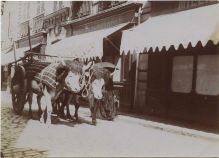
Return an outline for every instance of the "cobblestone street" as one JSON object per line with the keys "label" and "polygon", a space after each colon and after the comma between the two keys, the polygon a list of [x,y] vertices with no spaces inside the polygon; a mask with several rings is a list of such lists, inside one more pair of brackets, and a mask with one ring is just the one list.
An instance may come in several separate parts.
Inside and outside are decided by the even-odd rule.
{"label": "cobblestone street", "polygon": [[10,157],[10,158],[14,157],[18,158],[29,157],[46,157],[47,155],[47,151],[45,150],[37,150],[29,148],[20,148],[16,147],[16,142],[26,125],[28,120],[27,114],[26,111],[24,112],[23,116],[16,115],[12,110],[13,109],[9,106],[5,106],[1,107],[1,112],[2,118],[1,123],[2,121],[1,128],[1,146],[2,152],[4,157]]}
{"label": "cobblestone street", "polygon": [[[219,146],[219,140],[218,135],[169,125],[149,121],[126,116],[119,115],[114,121],[97,120],[97,126],[93,126],[89,124],[91,120],[89,110],[86,108],[79,108],[79,114],[80,118],[78,123],[72,122],[61,121],[57,124],[51,125],[49,127],[44,124],[42,124],[37,120],[32,120],[28,118],[28,107],[26,104],[22,116],[17,115],[13,112],[10,100],[10,95],[2,93],[1,110],[2,121],[1,128],[1,146],[4,157],[56,157],[81,157],[94,157],[99,156],[103,157],[112,156],[175,156],[219,156],[218,150]],[[37,106],[34,106],[33,110],[35,119],[37,115]],[[74,110],[71,105],[71,114]]]}

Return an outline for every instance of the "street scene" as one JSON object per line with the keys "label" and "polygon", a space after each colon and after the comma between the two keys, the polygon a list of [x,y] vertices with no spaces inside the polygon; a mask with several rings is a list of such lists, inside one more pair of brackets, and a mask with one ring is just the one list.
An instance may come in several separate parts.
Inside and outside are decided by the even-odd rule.
{"label": "street scene", "polygon": [[214,1],[13,1],[1,1],[1,121],[1,157],[17,158],[22,157],[182,157],[219,157],[219,85],[219,26],[219,2]]}

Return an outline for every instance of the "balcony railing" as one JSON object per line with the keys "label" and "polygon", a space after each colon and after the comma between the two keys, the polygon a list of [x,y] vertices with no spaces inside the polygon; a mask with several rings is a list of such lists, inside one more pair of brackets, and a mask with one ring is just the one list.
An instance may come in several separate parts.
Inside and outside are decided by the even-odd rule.
{"label": "balcony railing", "polygon": [[64,7],[66,8],[63,8],[48,15],[44,17],[44,28],[48,28],[60,23],[67,21],[67,20],[69,16],[69,7]]}
{"label": "balcony railing", "polygon": [[21,38],[28,36],[28,29],[29,25],[29,21],[30,20],[26,21],[20,24],[20,34]]}
{"label": "balcony railing", "polygon": [[98,3],[98,12],[100,12],[104,10],[106,10],[119,5],[124,3],[127,1],[102,1]]}
{"label": "balcony railing", "polygon": [[42,31],[43,25],[44,14],[41,14],[37,16],[33,19],[33,34],[34,34],[38,33]]}
{"label": "balcony railing", "polygon": [[84,4],[79,1],[75,2],[74,1],[72,8],[72,20],[78,19],[83,17],[90,16],[92,14],[92,10],[94,6],[98,6],[97,9],[98,9],[97,12],[99,13],[108,9],[115,7],[119,5],[128,2],[126,1],[103,1],[95,2],[88,4],[87,3],[84,7],[83,5]]}

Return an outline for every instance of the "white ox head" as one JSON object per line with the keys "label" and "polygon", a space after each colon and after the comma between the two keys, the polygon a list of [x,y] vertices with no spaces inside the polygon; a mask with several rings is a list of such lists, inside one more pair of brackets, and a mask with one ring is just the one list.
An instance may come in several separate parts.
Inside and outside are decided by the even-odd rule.
{"label": "white ox head", "polygon": [[99,78],[101,79],[95,79],[91,84],[92,91],[94,95],[94,98],[99,100],[103,98],[103,93],[105,82],[103,78]]}
{"label": "white ox head", "polygon": [[[80,63],[76,62],[73,61],[73,62],[69,64],[70,70],[65,78],[65,83],[69,90],[74,91],[72,92],[76,93],[80,92],[83,87],[81,81],[81,77],[82,75],[80,69],[82,69],[82,65],[80,68]],[[58,57],[58,62],[65,66],[67,66],[67,65],[64,60],[60,57]]]}
{"label": "white ox head", "polygon": [[78,93],[82,88],[81,84],[80,83],[81,74],[77,73],[74,73],[70,71],[69,72],[66,78],[65,77],[65,82],[68,88],[72,91],[76,93]]}

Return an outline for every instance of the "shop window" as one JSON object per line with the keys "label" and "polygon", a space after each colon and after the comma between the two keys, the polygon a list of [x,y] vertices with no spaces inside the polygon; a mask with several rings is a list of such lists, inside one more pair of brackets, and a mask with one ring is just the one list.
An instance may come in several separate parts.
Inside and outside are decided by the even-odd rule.
{"label": "shop window", "polygon": [[193,56],[175,56],[173,59],[172,77],[172,81],[171,85],[173,93],[174,92],[187,93],[191,92],[192,88],[193,69]]}
{"label": "shop window", "polygon": [[197,73],[196,87],[196,91],[198,94],[209,95],[219,95],[219,68],[218,70],[219,64],[219,55],[200,55],[202,56],[198,56]]}

